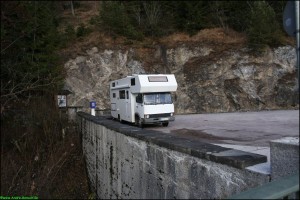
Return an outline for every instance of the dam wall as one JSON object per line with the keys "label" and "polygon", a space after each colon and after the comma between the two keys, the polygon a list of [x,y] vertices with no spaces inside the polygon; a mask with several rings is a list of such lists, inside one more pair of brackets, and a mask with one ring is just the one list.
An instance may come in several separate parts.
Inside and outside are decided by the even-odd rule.
{"label": "dam wall", "polygon": [[82,137],[83,152],[86,160],[88,175],[91,187],[95,192],[98,198],[162,199],[181,198],[189,198],[222,199],[250,188],[269,182],[269,175],[263,174],[246,169],[246,167],[268,161],[265,156],[222,147],[207,143],[203,143],[182,138],[156,131],[143,129],[99,116],[93,116],[83,112],[77,113],[78,127]]}

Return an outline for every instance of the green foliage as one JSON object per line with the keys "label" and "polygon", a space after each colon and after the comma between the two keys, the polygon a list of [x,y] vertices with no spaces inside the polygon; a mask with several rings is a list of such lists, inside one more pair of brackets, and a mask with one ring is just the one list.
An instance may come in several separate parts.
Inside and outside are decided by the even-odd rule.
{"label": "green foliage", "polygon": [[273,46],[278,44],[280,40],[280,35],[281,35],[278,22],[277,23],[275,13],[273,9],[267,2],[263,1],[258,1],[253,3],[253,7],[250,14],[248,27],[247,32],[249,39],[249,47],[256,50],[263,50],[266,45]]}
{"label": "green foliage", "polygon": [[284,9],[287,3],[287,0],[276,0],[274,1],[267,1],[269,4],[274,10],[276,16],[276,20],[279,24],[279,28],[282,32],[283,35],[284,29],[284,28],[282,24],[283,19],[283,15]]}
{"label": "green foliage", "polygon": [[212,27],[218,27],[227,28],[228,24],[227,22],[228,20],[228,9],[227,2],[223,1],[213,1],[209,3],[208,10],[209,8],[208,20],[210,24],[209,26]]}
{"label": "green foliage", "polygon": [[67,39],[68,40],[70,40],[68,41],[72,40],[76,38],[76,34],[75,30],[73,26],[69,24],[69,26],[68,24],[65,30],[65,35]]}
{"label": "green foliage", "polygon": [[280,38],[282,35],[282,26],[279,26],[282,20],[282,13],[287,0],[282,0],[278,2],[276,1],[124,1],[110,1],[101,2],[100,17],[92,19],[90,23],[98,26],[112,34],[125,36],[130,39],[137,39],[142,40],[144,36],[162,36],[177,31],[184,31],[190,34],[195,34],[201,29],[214,27],[231,28],[240,32],[245,32],[250,36],[250,48],[268,45],[276,45],[280,43]]}
{"label": "green foliage", "polygon": [[128,25],[128,18],[125,12],[125,10],[123,4],[119,2],[113,1],[115,2],[103,2],[102,8],[100,12],[100,17],[103,23],[102,24],[103,27],[110,29],[110,31],[112,31],[121,34],[125,34],[126,28]]}
{"label": "green foliage", "polygon": [[95,17],[91,17],[91,20],[90,18],[89,22],[91,25],[96,25],[98,22],[98,17],[97,16]]}
{"label": "green foliage", "polygon": [[85,25],[81,23],[79,27],[78,27],[76,31],[76,35],[77,37],[81,37],[88,34],[88,32],[89,34],[91,30],[90,29],[85,27]]}
{"label": "green foliage", "polygon": [[224,5],[226,8],[227,24],[228,22],[229,27],[233,28],[234,30],[242,32],[246,30],[249,23],[249,18],[250,10],[252,2],[242,1],[229,1]]}
{"label": "green foliage", "polygon": [[130,21],[129,15],[127,13],[124,5],[123,2],[113,1],[111,2],[102,2],[102,6],[100,10],[100,23],[102,27],[112,33],[114,33],[125,36],[132,39],[137,39],[139,40],[143,38],[143,37],[142,33],[137,30],[132,24]]}
{"label": "green foliage", "polygon": [[[140,1],[120,2],[114,1],[116,2],[103,2],[100,11],[100,20],[104,28],[110,32],[126,36],[138,35],[153,36],[162,36],[177,30],[181,31],[185,31],[190,34],[193,34],[204,28],[221,25],[225,26],[224,24],[227,17],[224,12],[224,9],[230,10],[230,7],[226,8],[227,2],[190,1]],[[93,19],[91,23],[96,24],[94,19]],[[118,12],[118,17],[115,16]],[[126,29],[130,29],[127,32]]]}
{"label": "green foliage", "polygon": [[76,32],[73,26],[69,24],[68,24],[65,29],[62,35],[62,39],[61,43],[64,48],[70,41],[71,41],[75,39],[76,39]]}
{"label": "green foliage", "polygon": [[175,26],[180,30],[185,31],[191,34],[193,34],[200,30],[208,26],[206,18],[208,14],[208,2],[206,1],[180,1],[178,2],[174,2]]}
{"label": "green foliage", "polygon": [[61,37],[57,30],[57,24],[55,11],[53,2],[40,2],[34,1],[24,2],[9,2],[1,3],[1,13],[4,15],[1,18],[1,104],[4,104],[13,99],[19,99],[35,91],[50,90],[57,87],[57,83],[62,80],[62,67],[59,63],[59,57],[55,52],[60,46]]}

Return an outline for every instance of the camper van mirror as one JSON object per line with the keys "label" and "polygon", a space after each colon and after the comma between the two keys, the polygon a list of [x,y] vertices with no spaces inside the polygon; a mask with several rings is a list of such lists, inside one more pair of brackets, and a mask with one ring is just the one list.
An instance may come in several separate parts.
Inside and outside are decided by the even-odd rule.
{"label": "camper van mirror", "polygon": [[150,82],[168,82],[167,76],[148,76],[149,83]]}
{"label": "camper van mirror", "polygon": [[136,103],[143,103],[143,99],[142,94],[138,94],[136,97]]}

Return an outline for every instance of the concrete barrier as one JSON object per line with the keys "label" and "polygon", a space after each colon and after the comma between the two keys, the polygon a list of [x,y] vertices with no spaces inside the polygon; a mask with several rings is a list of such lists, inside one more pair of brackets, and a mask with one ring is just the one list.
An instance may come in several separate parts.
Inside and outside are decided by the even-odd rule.
{"label": "concrete barrier", "polygon": [[298,172],[299,172],[299,137],[286,137],[276,140],[272,140],[270,143],[270,152],[271,170],[271,174],[272,180],[275,180],[281,177],[283,177],[294,174]]}
{"label": "concrete barrier", "polygon": [[98,198],[161,199],[168,199],[175,198],[186,199],[190,198],[205,199],[222,199],[253,187],[261,185],[269,181],[269,176],[245,169],[246,167],[267,161],[266,157],[261,155],[235,150],[197,141],[193,141],[159,132],[142,129],[98,116],[92,116],[86,113],[78,112],[78,118],[79,130],[82,135],[82,141],[83,149],[86,160],[89,179],[92,188],[96,193]]}

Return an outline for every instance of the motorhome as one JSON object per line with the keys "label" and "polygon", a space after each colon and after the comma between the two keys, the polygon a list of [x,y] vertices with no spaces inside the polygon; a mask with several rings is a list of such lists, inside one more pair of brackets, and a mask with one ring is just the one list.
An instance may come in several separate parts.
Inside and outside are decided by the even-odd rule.
{"label": "motorhome", "polygon": [[155,124],[159,123],[164,126],[168,126],[169,122],[175,120],[174,113],[174,106],[171,93],[177,91],[177,83],[174,74],[139,74],[130,76],[110,82],[110,90],[111,112],[112,117],[119,120],[120,122],[125,121],[133,123],[142,128],[144,124]]}

